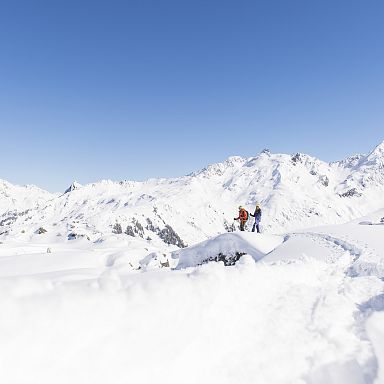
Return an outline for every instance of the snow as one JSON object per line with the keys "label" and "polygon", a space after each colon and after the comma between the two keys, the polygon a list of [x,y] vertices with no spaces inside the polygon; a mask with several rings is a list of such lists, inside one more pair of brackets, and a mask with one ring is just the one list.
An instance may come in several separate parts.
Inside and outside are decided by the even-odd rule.
{"label": "snow", "polygon": [[82,186],[81,184],[76,181],[75,181],[65,190],[64,194],[68,193],[81,188]]}
{"label": "snow", "polygon": [[[378,372],[377,377],[375,381],[376,384],[380,384],[384,382],[384,325],[384,313],[374,313],[370,318],[367,323],[367,327],[368,335],[372,341],[378,362]],[[384,310],[384,298],[381,296],[381,310]]]}
{"label": "snow", "polygon": [[[384,384],[384,226],[380,221],[384,217],[382,173],[383,147],[383,143],[367,156],[361,155],[331,165],[303,154],[292,156],[264,152],[253,158],[234,157],[180,179],[117,182],[107,181],[81,186],[75,183],[66,194],[52,195],[32,186],[20,187],[4,182],[0,185],[0,221],[5,220],[0,227],[0,382],[9,384],[52,383],[175,383],[359,384]],[[256,201],[261,201],[264,233],[230,232],[237,207],[242,202],[250,211]],[[231,267],[211,260],[221,255],[237,259]],[[340,193],[354,187],[362,196],[340,197]],[[191,246],[180,249],[177,237]],[[116,230],[116,223],[121,224],[123,234]],[[40,226],[48,232],[37,234]]]}
{"label": "snow", "polygon": [[[357,378],[374,378],[374,371],[371,366],[372,348],[364,336],[364,321],[358,318],[357,306],[383,291],[383,281],[367,276],[354,279],[345,276],[344,269],[350,260],[346,255],[333,264],[311,258],[310,249],[306,249],[309,258],[276,262],[255,262],[251,256],[245,256],[233,267],[225,267],[219,262],[185,270],[161,270],[136,274],[123,274],[107,269],[97,277],[79,275],[78,280],[58,279],[57,271],[47,275],[46,265],[41,264],[46,274],[43,280],[39,274],[25,278],[2,279],[0,292],[3,316],[0,321],[0,358],[4,365],[1,374],[2,381],[9,383],[51,382],[60,383],[89,381],[94,383],[117,382],[176,382],[247,383],[257,377],[260,383],[310,382],[319,384],[325,378],[331,383],[358,383]],[[79,271],[89,266],[81,257]],[[382,323],[376,321],[376,326],[382,329]],[[60,264],[65,269],[71,265]]]}
{"label": "snow", "polygon": [[[17,210],[22,212],[28,209],[34,209],[37,205],[38,209],[45,205],[46,202],[56,197],[56,195],[52,194],[32,185],[20,186],[13,185],[6,181],[0,179],[0,216],[3,212]],[[0,221],[2,220],[0,217]]]}
{"label": "snow", "polygon": [[252,256],[254,260],[258,261],[264,256],[283,242],[283,238],[284,237],[264,234],[258,234],[246,232],[236,232],[223,234],[192,247],[173,252],[172,258],[179,258],[177,269],[201,265],[209,259],[221,254],[228,256],[233,256],[237,253],[244,253]]}
{"label": "snow", "polygon": [[[263,212],[262,227],[269,233],[281,233],[306,227],[327,224],[339,224],[361,217],[381,208],[382,195],[384,191],[383,156],[383,142],[368,155],[361,155],[335,163],[327,163],[305,154],[288,155],[263,152],[251,158],[232,157],[221,163],[213,164],[200,171],[176,179],[151,179],[143,182],[127,181],[114,182],[107,180],[82,186],[75,182],[63,194],[55,195],[31,186],[17,187],[5,182],[0,183],[0,233],[0,237],[9,240],[23,238],[27,241],[34,241],[36,230],[42,227],[52,236],[60,235],[64,242],[71,233],[87,237],[92,241],[111,234],[116,223],[120,225],[124,234],[129,226],[135,231],[134,235],[145,240],[150,238],[154,247],[161,248],[164,239],[160,235],[167,225],[172,227],[173,232],[186,244],[193,245],[225,232],[234,224],[233,218],[237,215],[237,206],[242,205],[252,213],[256,203],[260,201]],[[176,235],[170,245],[177,245]]]}

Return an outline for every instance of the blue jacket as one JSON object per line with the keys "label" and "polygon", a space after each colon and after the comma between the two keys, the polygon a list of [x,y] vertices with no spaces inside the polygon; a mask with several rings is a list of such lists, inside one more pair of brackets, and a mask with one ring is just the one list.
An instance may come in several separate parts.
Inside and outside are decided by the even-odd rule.
{"label": "blue jacket", "polygon": [[253,217],[255,217],[255,222],[258,223],[261,221],[261,216],[262,214],[261,209],[256,209],[253,215],[251,214],[249,214]]}

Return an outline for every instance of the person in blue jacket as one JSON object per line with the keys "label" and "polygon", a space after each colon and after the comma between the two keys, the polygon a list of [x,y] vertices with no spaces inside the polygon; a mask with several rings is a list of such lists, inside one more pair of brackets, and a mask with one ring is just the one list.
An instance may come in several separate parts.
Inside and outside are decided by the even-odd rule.
{"label": "person in blue jacket", "polygon": [[255,220],[252,228],[252,232],[255,232],[255,229],[257,229],[257,233],[260,233],[260,224],[262,212],[261,211],[260,204],[258,203],[257,202],[254,214],[251,213],[250,215],[255,218]]}

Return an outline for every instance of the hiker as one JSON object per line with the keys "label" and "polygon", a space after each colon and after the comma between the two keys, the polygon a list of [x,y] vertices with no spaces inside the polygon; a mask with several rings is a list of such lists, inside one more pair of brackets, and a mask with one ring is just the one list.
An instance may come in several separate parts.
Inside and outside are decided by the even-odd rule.
{"label": "hiker", "polygon": [[236,219],[235,217],[234,220],[240,220],[240,231],[244,231],[245,229],[245,225],[248,219],[248,212],[241,206],[239,206],[239,215]]}
{"label": "hiker", "polygon": [[260,233],[260,224],[262,212],[261,211],[260,204],[258,203],[257,202],[254,214],[251,213],[250,215],[255,218],[255,220],[252,228],[252,232],[255,232],[255,228],[257,229],[257,233]]}

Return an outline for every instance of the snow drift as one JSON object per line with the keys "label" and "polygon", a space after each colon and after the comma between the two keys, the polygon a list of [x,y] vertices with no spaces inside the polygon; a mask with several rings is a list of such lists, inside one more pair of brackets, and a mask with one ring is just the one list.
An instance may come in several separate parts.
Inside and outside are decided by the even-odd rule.
{"label": "snow drift", "polygon": [[178,269],[201,265],[209,261],[222,261],[227,265],[233,265],[242,255],[250,255],[256,262],[274,249],[283,242],[283,236],[278,236],[243,232],[231,233],[223,234],[199,244],[182,250],[172,252],[172,258],[179,259],[177,266]]}

